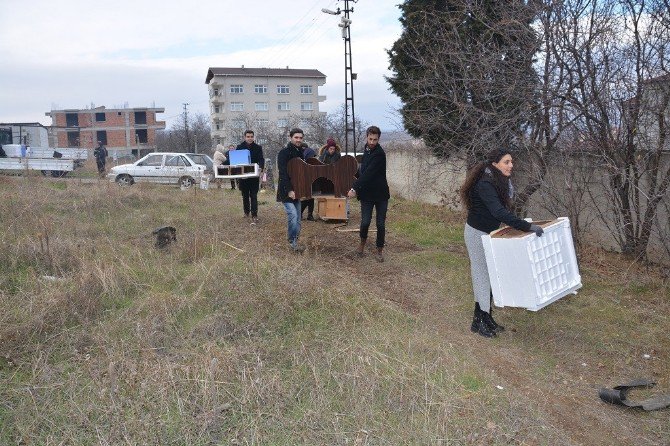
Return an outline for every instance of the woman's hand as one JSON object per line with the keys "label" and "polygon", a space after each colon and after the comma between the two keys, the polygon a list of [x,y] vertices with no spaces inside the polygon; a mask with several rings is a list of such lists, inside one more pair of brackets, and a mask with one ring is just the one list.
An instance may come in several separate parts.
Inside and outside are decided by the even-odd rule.
{"label": "woman's hand", "polygon": [[530,231],[535,233],[538,237],[542,236],[544,232],[543,228],[537,225],[531,224],[530,229]]}

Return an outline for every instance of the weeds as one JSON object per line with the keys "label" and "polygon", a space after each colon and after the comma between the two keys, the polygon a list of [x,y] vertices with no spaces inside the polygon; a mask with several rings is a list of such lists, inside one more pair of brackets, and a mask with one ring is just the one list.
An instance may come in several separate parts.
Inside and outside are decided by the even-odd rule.
{"label": "weeds", "polygon": [[[303,226],[303,237],[312,250],[297,258],[285,249],[285,214],[272,203],[261,206],[262,223],[252,230],[240,217],[239,195],[148,186],[121,188],[102,182],[87,186],[68,181],[66,190],[54,190],[48,180],[26,183],[0,183],[5,198],[0,204],[0,261],[0,444],[352,444],[588,444],[589,415],[608,411],[592,398],[575,399],[583,411],[572,416],[567,407],[542,402],[558,398],[555,383],[570,379],[599,380],[610,367],[618,377],[634,370],[667,377],[669,344],[661,335],[668,318],[667,287],[650,276],[625,288],[611,276],[610,283],[587,267],[587,293],[560,301],[536,314],[503,308],[499,317],[512,326],[509,334],[491,343],[474,337],[466,327],[471,308],[467,259],[461,245],[459,219],[435,208],[399,201],[389,216],[389,262],[346,261],[347,246],[355,246],[356,233],[337,233],[321,223]],[[647,368],[605,360],[612,354],[640,354],[652,339],[656,341]],[[669,431],[661,415],[651,414],[642,427],[649,442],[661,444]],[[152,229],[167,224],[177,227],[177,242],[160,251],[153,248]],[[630,432],[631,420],[613,410],[608,413],[620,435]],[[621,342],[613,341],[611,325],[618,321]],[[653,301],[655,313],[642,305]]]}

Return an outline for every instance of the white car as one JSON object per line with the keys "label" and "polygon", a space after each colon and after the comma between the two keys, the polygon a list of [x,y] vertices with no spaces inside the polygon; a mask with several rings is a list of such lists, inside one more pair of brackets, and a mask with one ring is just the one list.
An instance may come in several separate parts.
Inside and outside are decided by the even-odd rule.
{"label": "white car", "polygon": [[205,174],[206,166],[196,163],[188,154],[178,153],[155,152],[151,153],[131,164],[125,164],[113,167],[107,176],[110,180],[122,185],[130,185],[136,182],[150,182],[179,185],[183,187],[189,187],[199,182]]}

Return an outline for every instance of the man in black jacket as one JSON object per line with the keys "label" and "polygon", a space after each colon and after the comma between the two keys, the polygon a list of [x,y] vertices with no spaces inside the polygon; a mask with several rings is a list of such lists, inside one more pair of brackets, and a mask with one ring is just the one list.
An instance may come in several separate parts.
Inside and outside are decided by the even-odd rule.
{"label": "man in black jacket", "polygon": [[288,173],[288,163],[292,158],[302,158],[302,142],[304,134],[300,128],[295,128],[289,131],[290,140],[286,147],[279,152],[277,158],[277,165],[279,176],[277,191],[277,201],[283,203],[287,215],[288,231],[288,239],[291,249],[296,252],[301,252],[305,249],[298,246],[298,238],[300,234],[301,226],[300,216],[301,214],[301,204],[300,199],[296,199],[295,191]]}
{"label": "man in black jacket", "polygon": [[360,242],[357,252],[358,257],[363,257],[369,229],[371,221],[373,208],[376,208],[376,225],[377,229],[376,244],[377,251],[376,258],[378,262],[384,262],[383,251],[385,240],[385,221],[390,195],[386,175],[386,159],[384,149],[378,144],[381,134],[380,128],[371,125],[366,132],[366,144],[359,172],[359,177],[354,183],[353,188],[348,192],[348,197],[352,198],[356,197],[360,200],[361,204]]}
{"label": "man in black jacket", "polygon": [[96,160],[97,169],[100,177],[104,177],[105,173],[106,159],[108,155],[108,151],[103,145],[101,141],[98,141],[98,146],[94,150],[94,156]]}
{"label": "man in black jacket", "polygon": [[[251,212],[251,224],[255,225],[258,220],[257,216],[258,208],[257,196],[260,184],[259,177],[254,177],[250,178],[244,178],[239,180],[239,186],[243,199],[243,205],[245,217],[248,217]],[[250,151],[250,162],[258,164],[262,174],[264,167],[265,160],[261,146],[255,143],[255,133],[251,130],[245,130],[245,140],[237,146],[237,150],[246,149]]]}

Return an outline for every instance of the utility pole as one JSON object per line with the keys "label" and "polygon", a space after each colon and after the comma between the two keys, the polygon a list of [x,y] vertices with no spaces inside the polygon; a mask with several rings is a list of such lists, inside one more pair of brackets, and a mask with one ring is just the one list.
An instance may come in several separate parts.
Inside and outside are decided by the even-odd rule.
{"label": "utility pole", "polygon": [[186,148],[189,153],[190,151],[190,139],[188,123],[188,114],[187,107],[190,103],[183,103],[184,112],[183,113],[184,123],[184,127],[186,143]]}
{"label": "utility pole", "polygon": [[[344,2],[344,10],[338,7],[336,11],[332,11],[325,8],[321,11],[333,15],[339,15],[344,11],[344,15],[338,25],[342,30],[342,35],[345,46],[345,105],[344,109],[345,115],[345,153],[349,153],[349,146],[350,132],[353,146],[354,155],[356,155],[356,149],[357,143],[356,139],[355,122],[354,92],[353,83],[357,76],[353,71],[352,66],[352,60],[351,39],[350,26],[352,21],[349,17],[350,13],[354,12],[353,6],[350,7],[350,3],[355,3],[359,0],[337,0]],[[351,123],[348,116],[351,115]]]}

